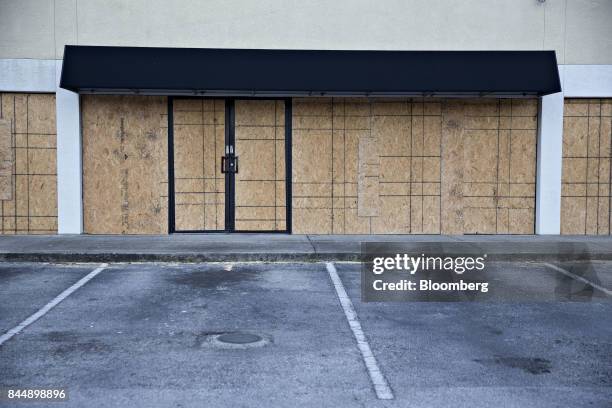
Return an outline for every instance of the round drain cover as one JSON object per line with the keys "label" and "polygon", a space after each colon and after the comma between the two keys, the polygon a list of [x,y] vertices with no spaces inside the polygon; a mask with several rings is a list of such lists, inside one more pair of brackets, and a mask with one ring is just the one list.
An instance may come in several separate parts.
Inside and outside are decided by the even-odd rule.
{"label": "round drain cover", "polygon": [[246,333],[228,333],[217,336],[217,340],[224,343],[237,344],[247,344],[262,341],[262,337],[254,334]]}

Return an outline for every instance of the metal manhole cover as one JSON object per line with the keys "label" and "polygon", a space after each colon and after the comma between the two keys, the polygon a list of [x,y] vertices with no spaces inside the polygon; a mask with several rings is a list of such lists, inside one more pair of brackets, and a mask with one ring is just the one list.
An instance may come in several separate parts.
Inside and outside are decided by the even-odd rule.
{"label": "metal manhole cover", "polygon": [[206,343],[215,347],[234,349],[242,349],[265,346],[271,343],[272,341],[271,337],[267,335],[262,335],[246,332],[228,332],[211,335],[208,339]]}
{"label": "metal manhole cover", "polygon": [[228,334],[218,335],[217,340],[224,343],[235,344],[241,344],[241,345],[259,342],[262,340],[262,337],[254,334],[248,333],[226,333]]}

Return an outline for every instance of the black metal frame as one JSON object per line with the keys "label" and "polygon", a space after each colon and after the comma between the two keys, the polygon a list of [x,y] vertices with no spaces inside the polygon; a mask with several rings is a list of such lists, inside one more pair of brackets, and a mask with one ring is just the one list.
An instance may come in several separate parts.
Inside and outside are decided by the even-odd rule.
{"label": "black metal frame", "polygon": [[170,234],[175,233],[270,233],[291,234],[292,230],[292,130],[292,98],[261,98],[253,97],[225,98],[225,146],[235,146],[235,100],[283,100],[285,107],[285,172],[286,194],[286,230],[264,230],[248,231],[235,229],[235,173],[225,172],[225,230],[175,230],[175,198],[174,169],[174,139],[173,100],[178,99],[221,99],[217,97],[210,97],[168,96],[168,230]]}

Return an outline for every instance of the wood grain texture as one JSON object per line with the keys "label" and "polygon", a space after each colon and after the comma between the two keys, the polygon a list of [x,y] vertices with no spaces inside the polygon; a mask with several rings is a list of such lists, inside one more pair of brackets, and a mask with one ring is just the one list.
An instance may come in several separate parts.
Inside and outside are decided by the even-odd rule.
{"label": "wood grain texture", "polygon": [[189,99],[173,99],[174,125],[175,228],[178,231],[185,230],[225,230],[225,175],[221,173],[220,166],[225,147],[225,100]]}
{"label": "wood grain texture", "polygon": [[235,147],[239,162],[239,170],[235,178],[235,228],[239,231],[281,231],[286,229],[285,163],[285,132],[284,119],[285,105],[283,100],[235,100]]}
{"label": "wood grain texture", "polygon": [[[368,233],[439,233],[440,173],[440,102],[402,99],[319,98],[294,100],[293,117],[293,202],[294,232],[351,234]],[[413,111],[417,113],[418,119],[414,118]]]}
{"label": "wood grain texture", "polygon": [[470,100],[452,101],[443,102],[442,185],[442,228],[444,233],[454,234],[459,233],[475,234],[490,233],[530,234],[534,232],[536,136],[537,128],[537,100]]}
{"label": "wood grain texture", "polygon": [[0,93],[0,156],[0,234],[55,234],[57,230],[57,186],[56,151],[55,94],[46,94]]}
{"label": "wood grain texture", "polygon": [[91,234],[162,234],[168,232],[167,213],[167,102],[166,97],[85,95],[81,97],[82,107],[84,232]]}
{"label": "wood grain texture", "polygon": [[610,167],[612,146],[612,99],[565,99],[564,111],[561,214],[561,234],[596,235],[610,235],[612,214],[610,193],[611,189]]}
{"label": "wood grain texture", "polygon": [[9,200],[12,198],[13,188],[13,178],[14,154],[12,143],[12,134],[11,136],[12,121],[5,119],[0,119],[0,200]]}
{"label": "wood grain texture", "polygon": [[380,211],[379,177],[380,171],[380,160],[378,152],[378,140],[373,137],[363,137],[359,139],[358,170],[358,215],[362,217],[374,217],[379,215]]}
{"label": "wood grain texture", "polygon": [[446,234],[499,233],[530,234],[534,233],[537,100],[448,100],[428,98],[402,99],[323,98],[313,99],[295,99],[293,113],[293,194],[294,233],[336,233],[340,234],[375,233]]}

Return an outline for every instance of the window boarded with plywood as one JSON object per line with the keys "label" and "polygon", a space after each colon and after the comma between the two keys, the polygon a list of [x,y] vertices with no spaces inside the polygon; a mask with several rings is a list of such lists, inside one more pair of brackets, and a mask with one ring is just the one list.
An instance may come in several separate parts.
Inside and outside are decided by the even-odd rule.
{"label": "window boarded with plywood", "polygon": [[293,100],[293,232],[298,233],[348,234],[371,233],[445,234],[482,233],[489,234],[504,233],[529,234],[534,232],[537,107],[537,100],[445,100],[429,98],[401,99],[306,98]]}
{"label": "window boarded with plywood", "polygon": [[176,231],[215,230],[225,230],[225,176],[221,171],[220,164],[225,148],[225,101],[208,99],[177,99],[173,99],[174,151],[175,220]]}
{"label": "window boarded with plywood", "polygon": [[13,189],[13,176],[14,154],[12,143],[12,121],[4,119],[0,119],[0,200],[6,201],[12,199]]}
{"label": "window boarded with plywood", "polygon": [[612,155],[612,99],[565,99],[564,111],[563,154],[561,211],[561,234],[609,235],[611,231],[611,168],[610,163]]}
{"label": "window boarded with plywood", "polygon": [[[462,103],[464,123],[462,139],[463,159],[462,199],[463,203],[463,234],[534,234],[534,228],[536,167],[537,119],[538,108],[536,100],[507,99],[466,101]],[[447,171],[453,171],[451,165]]]}
{"label": "window boarded with plywood", "polygon": [[166,97],[138,96],[83,95],[81,99],[82,107],[84,232],[92,234],[159,234],[168,232],[167,209],[167,102]]}
{"label": "window boarded with plywood", "polygon": [[46,94],[0,93],[0,234],[55,234],[57,230],[57,190],[55,94]]}
{"label": "window boarded with plywood", "polygon": [[440,133],[441,125],[440,102],[427,102],[420,100],[377,99],[373,100],[348,98],[320,99],[294,99],[293,106],[293,232],[298,233],[362,234],[379,233],[440,233]]}

